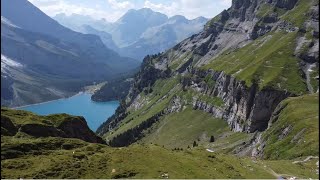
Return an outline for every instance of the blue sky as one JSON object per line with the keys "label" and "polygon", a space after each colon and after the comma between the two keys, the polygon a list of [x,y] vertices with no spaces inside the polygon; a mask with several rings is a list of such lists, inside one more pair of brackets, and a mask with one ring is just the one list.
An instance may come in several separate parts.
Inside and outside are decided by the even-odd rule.
{"label": "blue sky", "polygon": [[113,22],[120,18],[120,17],[130,9],[150,8],[158,12],[164,13],[170,17],[176,15],[182,15],[188,18],[188,19],[192,19],[201,16],[211,18],[218,14],[223,10],[229,8],[231,5],[231,0],[28,0],[44,12],[50,16],[53,16],[59,13],[64,13],[68,15],[73,13],[77,14],[88,15],[96,19],[104,18],[108,21]]}

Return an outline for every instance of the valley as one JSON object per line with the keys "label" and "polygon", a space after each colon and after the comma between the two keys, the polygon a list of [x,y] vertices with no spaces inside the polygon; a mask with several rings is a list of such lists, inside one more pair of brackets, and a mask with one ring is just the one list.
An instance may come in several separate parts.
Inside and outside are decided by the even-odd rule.
{"label": "valley", "polygon": [[[67,63],[58,67],[54,62],[37,66],[41,58],[16,58],[17,51],[11,51],[9,47],[2,49],[2,77],[6,80],[2,87],[6,93],[1,102],[17,97],[17,91],[21,100],[11,104],[27,104],[31,102],[44,101],[36,98],[41,90],[48,89],[47,84],[67,92],[78,92],[84,90],[93,94],[84,93],[70,98],[32,106],[21,109],[1,108],[1,178],[8,179],[22,178],[103,179],[244,179],[319,179],[319,0],[233,0],[231,6],[210,20],[206,20],[202,29],[196,32],[192,31],[182,39],[169,38],[175,42],[155,52],[148,51],[153,47],[146,41],[140,41],[142,37],[158,38],[165,41],[162,35],[169,29],[179,30],[179,26],[172,26],[173,22],[190,21],[182,16],[174,16],[169,18],[165,15],[147,8],[130,10],[114,23],[108,23],[104,20],[93,20],[88,16],[60,14],[54,17],[78,31],[89,31],[94,34],[80,34],[76,36],[88,36],[89,42],[72,42],[65,37],[51,37],[54,32],[44,35],[31,31],[28,23],[20,22],[15,18],[1,18],[6,32],[20,36],[1,35],[7,40],[4,44],[17,43],[24,50],[31,47],[35,51],[21,53],[49,59],[41,53],[60,54]],[[121,57],[118,47],[136,46],[145,43],[143,55],[137,50],[131,50],[135,57]],[[34,49],[39,43],[38,39],[45,39],[46,44],[40,41],[41,49]],[[22,82],[21,77],[28,79],[25,85],[14,86]],[[139,27],[129,29],[134,22],[139,22]],[[82,83],[74,83],[77,88],[71,89],[73,80]],[[143,57],[142,63],[131,63]],[[136,36],[127,36],[129,30]],[[62,69],[69,64],[75,67]],[[96,44],[92,44],[91,38],[96,39]],[[84,58],[76,58],[80,53]],[[43,92],[43,97],[48,97],[47,93]],[[156,44],[157,49],[163,46]],[[17,29],[18,26],[26,29]],[[71,35],[78,32],[72,31]],[[127,69],[121,69],[126,65]]]}

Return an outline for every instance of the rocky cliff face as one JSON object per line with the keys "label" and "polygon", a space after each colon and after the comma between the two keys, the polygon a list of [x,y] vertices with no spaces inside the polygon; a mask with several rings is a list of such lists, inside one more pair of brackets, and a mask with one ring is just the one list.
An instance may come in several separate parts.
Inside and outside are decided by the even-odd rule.
{"label": "rocky cliff face", "polygon": [[232,130],[242,132],[249,132],[262,131],[266,129],[268,124],[269,119],[277,104],[290,95],[291,93],[268,89],[259,90],[256,84],[252,85],[250,88],[246,87],[245,83],[237,80],[233,77],[220,72],[209,71],[207,72],[195,71],[193,73],[200,77],[204,77],[208,76],[212,77],[212,80],[216,82],[214,87],[209,87],[205,84],[197,84],[200,82],[192,82],[194,90],[196,88],[198,92],[221,98],[224,102],[224,106],[223,108],[210,105],[200,100],[194,101],[193,105],[194,109],[200,109],[212,114],[216,117],[226,119]]}
{"label": "rocky cliff face", "polygon": [[[222,99],[224,106],[217,106],[200,99],[194,99],[192,103],[193,108],[205,111],[212,114],[216,117],[225,119],[233,131],[252,133],[256,131],[263,131],[268,127],[268,123],[273,112],[278,104],[287,97],[300,95],[295,90],[282,87],[279,83],[277,89],[273,86],[261,86],[263,79],[252,73],[253,65],[245,70],[239,68],[236,73],[227,73],[228,67],[220,67],[216,70],[202,68],[207,65],[225,56],[234,54],[250,44],[262,49],[266,48],[266,52],[261,55],[273,52],[266,61],[263,56],[255,58],[265,60],[266,64],[278,58],[276,54],[283,54],[281,50],[264,47],[268,40],[262,43],[257,43],[259,39],[272,37],[274,33],[282,32],[287,34],[296,33],[296,52],[282,58],[294,57],[299,67],[298,74],[304,78],[301,89],[307,89],[306,92],[312,92],[308,86],[313,86],[317,81],[314,73],[312,79],[305,67],[309,67],[309,72],[315,72],[312,68],[318,67],[318,61],[309,61],[305,58],[301,58],[301,54],[309,54],[314,58],[318,57],[318,36],[318,29],[315,25],[318,21],[316,15],[319,2],[296,0],[287,1],[281,0],[233,0],[232,6],[207,23],[203,31],[188,38],[166,52],[158,55],[147,57],[143,66],[135,78],[135,82],[131,89],[129,94],[121,107],[121,113],[117,113],[98,129],[98,133],[102,135],[121,126],[121,122],[129,112],[128,108],[133,104],[138,104],[140,93],[152,86],[155,81],[162,78],[169,78],[175,76],[180,76],[184,79],[181,83],[184,88],[193,90],[201,94]],[[240,72],[252,78],[250,84],[235,77]],[[278,78],[284,81],[300,81],[287,76],[288,72]],[[299,38],[308,39],[311,44],[300,42]],[[230,66],[237,67],[237,63],[229,62]],[[273,66],[265,65],[265,68],[273,68]],[[211,85],[204,81],[211,80]],[[251,64],[244,60],[243,64]],[[302,18],[295,16],[299,13]],[[288,67],[279,67],[280,70]],[[240,61],[240,56],[235,62]],[[188,75],[194,77],[188,79]]]}

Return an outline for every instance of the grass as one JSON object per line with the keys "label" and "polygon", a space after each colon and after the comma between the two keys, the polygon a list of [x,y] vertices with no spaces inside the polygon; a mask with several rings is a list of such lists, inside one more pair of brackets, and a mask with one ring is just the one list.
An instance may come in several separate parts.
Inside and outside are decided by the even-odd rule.
{"label": "grass", "polygon": [[259,19],[260,18],[267,16],[272,13],[274,12],[277,13],[278,16],[281,16],[286,13],[286,10],[284,9],[273,6],[267,3],[265,3],[260,6],[256,15]]}
{"label": "grass", "polygon": [[[2,136],[1,140],[2,151],[8,151],[16,149],[21,152],[21,156],[1,160],[1,178],[9,178],[13,179],[22,178],[61,178],[78,179],[76,178],[88,179],[105,178],[103,179],[118,178],[160,178],[165,173],[169,174],[169,178],[183,178],[187,179],[194,178],[232,178],[236,179],[245,178],[261,178],[268,179],[276,177],[257,162],[255,162],[248,158],[241,158],[229,155],[206,152],[204,148],[198,148],[180,151],[173,151],[154,145],[143,146],[139,145],[133,145],[127,148],[111,148],[105,145],[87,143],[76,139],[52,138],[41,138],[35,139],[7,137]],[[298,167],[291,164],[287,161],[280,161],[284,166],[279,172],[287,173],[290,166],[290,171],[294,172],[291,168],[299,169],[299,175],[304,178],[315,177],[304,165]],[[76,145],[70,149],[62,148],[62,144]],[[28,151],[20,147],[26,147],[26,144],[32,144],[35,146],[30,146]],[[281,166],[275,162],[268,162],[271,166]]]}
{"label": "grass", "polygon": [[[285,108],[280,112],[278,120],[267,130],[263,133],[263,137],[266,141],[266,146],[264,150],[264,158],[273,159],[292,159],[294,158],[312,155],[319,155],[319,94],[318,94],[307,95],[299,97],[290,98],[281,102],[280,107]],[[280,139],[279,137],[283,132],[284,129],[289,126],[293,128],[284,138]]]}
{"label": "grass", "polygon": [[196,91],[191,89],[187,89],[186,91],[180,91],[178,94],[181,98],[187,102],[187,104],[192,104],[194,98],[201,101],[214,106],[217,107],[223,107],[224,105],[224,103],[222,99],[218,97],[214,96],[210,96],[206,94],[204,94],[197,92]]}
{"label": "grass", "polygon": [[36,124],[47,125],[57,127],[62,123],[67,120],[70,119],[80,118],[80,117],[68,115],[69,114],[54,114],[46,116],[41,116],[27,111],[21,110],[15,110],[7,108],[1,108],[1,113],[2,115],[10,118],[15,125],[19,125],[32,124]]}
{"label": "grass", "polygon": [[262,88],[271,87],[274,89],[286,90],[293,93],[298,94],[306,93],[307,88],[306,87],[305,80],[302,78],[298,63],[299,62],[298,58],[294,57],[293,53],[295,45],[295,39],[297,36],[297,32],[288,33],[284,32],[272,32],[259,38],[246,46],[231,53],[225,53],[214,59],[207,65],[202,68],[207,69],[211,69],[219,71],[223,71],[228,74],[235,76],[238,79],[245,81],[246,84],[249,88],[253,82],[257,82],[261,90]]}
{"label": "grass", "polygon": [[[162,111],[169,106],[173,98],[176,96],[180,97],[182,100],[182,106],[187,105],[192,105],[193,98],[196,98],[202,101],[212,105],[216,107],[221,107],[225,104],[222,99],[217,97],[213,97],[208,95],[199,93],[193,90],[189,89],[186,91],[182,91],[182,86],[179,82],[182,77],[177,76],[167,79],[160,79],[156,81],[154,85],[149,88],[153,89],[152,93],[147,94],[143,93],[140,93],[140,97],[136,104],[140,103],[140,106],[137,110],[133,107],[128,108],[128,116],[124,119],[121,122],[114,130],[107,133],[103,136],[108,140],[110,140],[118,135],[123,133],[127,131],[132,128],[139,126],[143,122]],[[209,113],[202,112],[202,116],[204,123],[209,123],[213,119]],[[185,147],[192,144],[195,138],[191,135],[187,145],[184,141],[181,145],[185,144]],[[212,78],[207,77],[203,80],[209,85],[213,86]],[[192,109],[190,106],[186,111],[189,117],[193,117],[197,119],[193,114],[188,112]],[[187,118],[183,113],[178,113],[177,117],[173,116],[174,119],[179,119],[180,115]],[[166,116],[164,122],[168,121],[167,117],[171,118],[171,115]],[[180,140],[188,136],[181,135]],[[193,111],[195,114],[200,115],[200,113],[196,111]],[[203,123],[201,127],[206,127]],[[198,132],[199,128],[194,130]],[[163,140],[167,138],[169,137],[163,137]],[[210,137],[212,133],[210,131]]]}
{"label": "grass", "polygon": [[313,159],[305,163],[301,163],[293,164],[292,161],[285,160],[269,161],[262,161],[263,165],[266,165],[271,168],[278,173],[285,177],[294,177],[292,176],[303,178],[301,177],[319,178],[317,174],[316,173],[316,169],[317,169],[315,165],[318,160],[319,159]]}
{"label": "grass", "polygon": [[161,146],[165,146],[167,148],[183,148],[192,147],[193,142],[195,141],[199,144],[208,144],[211,136],[218,137],[222,132],[229,131],[229,129],[226,121],[212,117],[212,115],[208,113],[198,110],[194,110],[189,106],[182,111],[175,113],[170,114],[162,119],[156,124],[151,128],[150,132],[146,133],[145,137],[139,142],[157,144]]}
{"label": "grass", "polygon": [[182,64],[183,66],[183,63],[187,62],[192,56],[192,52],[187,52],[183,53],[178,59],[174,58],[176,59],[170,63],[169,68],[173,70],[177,70]]}
{"label": "grass", "polygon": [[212,24],[219,22],[221,19],[221,15],[220,14],[216,16],[210,20],[206,23],[205,27],[210,27],[214,25]]}
{"label": "grass", "polygon": [[292,23],[296,26],[298,27],[302,27],[303,25],[303,24],[307,18],[307,13],[312,5],[317,2],[318,4],[319,2],[320,1],[306,0],[299,0],[294,8],[286,13],[281,17],[279,17],[283,20],[284,20],[288,21]]}
{"label": "grass", "polygon": [[[168,115],[158,123],[148,137],[144,139],[145,143],[152,142],[160,145],[140,145],[136,144],[123,148],[112,148],[106,145],[89,143],[81,140],[72,138],[46,137],[36,138],[19,132],[14,136],[1,136],[1,179],[34,178],[42,178],[59,179],[63,178],[74,179],[94,179],[101,178],[105,179],[116,178],[160,178],[164,174],[168,174],[170,178],[199,179],[203,178],[210,179],[221,179],[230,178],[234,179],[253,178],[270,179],[276,177],[270,169],[279,174],[285,174],[302,178],[317,178],[315,171],[316,166],[314,160],[306,163],[292,164],[293,160],[254,160],[244,157],[240,158],[230,154],[218,153],[210,153],[205,150],[210,135],[214,135],[216,140],[213,144],[228,143],[232,146],[251,137],[247,134],[229,132],[226,121],[213,118],[210,114],[187,107],[184,111]],[[286,106],[283,113],[293,111],[302,112],[301,116],[306,113],[311,116],[317,107],[318,95],[310,95],[305,97],[291,98],[283,102]],[[295,121],[295,116],[284,117],[294,122],[300,127],[301,122],[306,123],[305,127],[310,128],[311,132],[304,135],[313,145],[308,145],[309,149],[303,148],[306,152],[318,145],[318,130],[318,121],[309,122],[307,116],[304,120]],[[9,116],[17,122],[39,121],[36,119],[31,120],[33,114],[24,111],[2,109],[2,114]],[[169,145],[183,147],[199,138],[200,147],[181,150],[171,150]],[[46,120],[59,119],[58,116],[48,116]],[[168,148],[161,147],[160,143],[168,143]],[[282,128],[281,124],[275,124],[274,128]],[[276,123],[284,121],[281,113],[280,118]],[[312,109],[307,110],[307,105],[312,105]],[[302,147],[293,147],[300,151]],[[283,158],[288,158],[284,152]],[[271,135],[278,136],[271,131]],[[287,151],[292,153],[291,148]],[[306,153],[301,156],[310,155]],[[303,107],[304,111],[299,110]]]}
{"label": "grass", "polygon": [[269,4],[265,3],[263,4],[259,7],[257,14],[256,15],[256,16],[261,17],[263,17],[273,11],[274,6],[273,6]]}
{"label": "grass", "polygon": [[152,87],[153,91],[151,94],[145,95],[142,93],[140,93],[141,97],[140,101],[138,101],[144,105],[141,108],[137,110],[133,109],[128,110],[129,114],[122,122],[116,130],[105,134],[104,137],[109,139],[123,132],[140,124],[149,118],[165,109],[169,104],[175,93],[175,92],[180,88],[175,86],[178,84],[178,80],[175,76],[173,78],[157,80],[154,86]]}
{"label": "grass", "polygon": [[229,153],[244,142],[247,142],[252,138],[253,134],[249,134],[241,132],[236,132],[226,131],[226,132],[221,134],[215,139],[218,139],[214,142],[207,145],[207,147],[215,151],[215,152],[224,153]]}

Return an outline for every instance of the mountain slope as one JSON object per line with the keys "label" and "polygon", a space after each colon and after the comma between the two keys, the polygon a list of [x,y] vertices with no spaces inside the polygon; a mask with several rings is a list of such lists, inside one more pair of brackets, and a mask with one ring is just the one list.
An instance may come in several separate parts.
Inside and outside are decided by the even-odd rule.
{"label": "mountain slope", "polygon": [[150,54],[154,54],[162,52],[174,46],[175,44],[192,35],[199,32],[207,21],[207,19],[200,17],[193,20],[188,20],[182,16],[174,16],[169,18],[166,22],[160,25],[151,27],[145,30],[145,31],[136,42],[133,43],[133,44],[123,48],[121,48],[119,52],[125,56],[130,57],[137,59],[143,59],[146,55]]}
{"label": "mountain slope", "polygon": [[[112,39],[112,35],[104,31],[100,31],[94,28],[89,25],[82,25],[81,28],[80,32],[87,34],[91,34],[98,35],[101,39],[104,44],[110,49],[114,50],[116,52],[120,51],[119,50],[119,49]],[[123,56],[122,53],[121,55]]]}
{"label": "mountain slope", "polygon": [[[113,68],[119,72],[126,72],[127,69],[122,69],[127,62],[129,66],[135,63],[134,60],[124,58],[120,59],[119,55],[113,51],[107,49],[98,36],[92,35],[85,35],[81,33],[75,32],[61,25],[57,22],[42,12],[26,0],[3,0],[2,3],[2,16],[4,17],[17,26],[25,30],[45,34],[63,40],[67,42],[73,43],[73,45],[81,50],[83,54],[89,57],[91,61],[103,62],[110,65],[117,66]],[[17,8],[18,6],[19,14],[15,13]],[[38,23],[33,23],[35,21]]]}
{"label": "mountain slope", "polygon": [[[313,89],[318,89],[318,58],[319,52],[318,1],[276,1],[253,0],[249,1],[233,1],[232,7],[226,10],[208,22],[203,31],[188,38],[167,51],[160,54],[146,57],[129,93],[118,109],[116,114],[103,124],[96,132],[105,137],[111,146],[125,146],[135,143],[145,142],[149,143],[156,132],[161,139],[153,139],[161,145],[174,144],[176,139],[170,137],[180,136],[184,132],[167,131],[173,133],[167,135],[161,128],[166,127],[164,123],[173,124],[177,118],[169,118],[173,116],[186,117],[183,110],[191,106],[193,110],[199,110],[210,114],[216,118],[225,120],[232,132],[239,132],[248,134],[222,146],[226,151],[242,155],[250,155],[254,148],[254,142],[259,141],[259,133],[264,132],[268,128],[268,124],[280,102],[291,96],[298,96],[313,93]],[[298,156],[284,156],[280,158],[287,159],[310,155],[317,155],[319,148],[314,149]],[[228,142],[228,138],[220,131],[218,142]],[[183,136],[190,142],[198,140],[191,133],[189,137]],[[298,150],[299,146],[290,145],[292,151]],[[312,116],[316,117],[317,111],[312,111]],[[201,134],[205,129],[199,129],[197,133]],[[310,147],[315,145],[316,140],[311,142]],[[311,128],[310,124],[305,124],[305,128]],[[208,142],[203,145],[211,146]],[[290,121],[286,118],[281,121]],[[180,129],[190,128],[185,126]],[[316,133],[313,128],[311,133]],[[213,147],[220,147],[213,144]]]}
{"label": "mountain slope", "polygon": [[[138,66],[138,62],[129,58],[123,58],[113,51],[106,48],[98,36],[90,35],[86,35],[72,31],[62,26],[40,11],[27,1],[18,1],[14,0],[10,1],[5,0],[1,2],[2,6],[1,27],[1,61],[4,65],[8,60],[19,63],[21,66],[11,66],[8,63],[5,68],[1,72],[1,77],[3,81],[0,88],[4,90],[1,96],[1,104],[9,106],[18,106],[33,103],[37,103],[68,96],[77,93],[85,85],[92,84],[93,81],[109,80],[117,76],[121,73],[129,73]],[[15,10],[16,6],[22,14],[17,14]],[[30,20],[31,19],[37,20],[37,24]]]}
{"label": "mountain slope", "polygon": [[119,48],[121,48],[129,45],[137,41],[144,31],[150,27],[156,26],[162,24],[167,21],[168,17],[165,15],[158,12],[155,12],[150,9],[146,8],[145,8],[138,10],[133,10],[135,9],[130,10],[125,14],[118,20],[113,24],[113,27],[110,32],[112,35],[114,40]]}
{"label": "mountain slope", "polygon": [[62,25],[69,28],[73,30],[73,31],[82,32],[83,28],[82,27],[83,25],[87,25],[90,26],[99,31],[103,31],[103,30],[107,32],[109,31],[112,25],[113,24],[109,22],[104,19],[97,20],[92,18],[91,16],[76,14],[67,15],[63,13],[59,13],[53,17],[51,17]]}
{"label": "mountain slope", "polygon": [[77,32],[80,32],[86,34],[93,34],[99,36],[104,44],[108,47],[107,48],[111,49],[117,52],[118,51],[118,47],[117,46],[114,42],[111,35],[112,34],[107,33],[110,32],[110,28],[112,27],[112,23],[107,22],[103,19],[99,20],[94,19],[89,16],[80,15],[76,14],[72,14],[68,16],[63,13],[61,13],[56,15],[52,18],[57,21],[62,25],[71,29]]}
{"label": "mountain slope", "polygon": [[[248,158],[241,158],[231,155],[208,152],[203,148],[195,148],[174,150],[164,148],[157,145],[135,145],[125,148],[113,148],[100,143],[94,143],[97,138],[87,126],[83,118],[61,114],[46,116],[37,116],[29,112],[6,109],[1,108],[1,178],[5,179],[12,178],[95,178],[186,178],[275,178],[293,176],[300,178],[316,178],[315,170],[310,170],[316,167],[314,158],[309,162],[297,164],[292,164],[292,160],[286,160],[279,162],[275,161],[255,160]],[[38,131],[42,128],[48,131]]]}
{"label": "mountain slope", "polygon": [[261,136],[257,145],[256,155],[262,156],[264,158],[274,159],[293,158],[303,156],[314,155],[319,153],[319,94],[312,94],[303,96],[290,98],[280,103],[269,123],[269,127]]}

